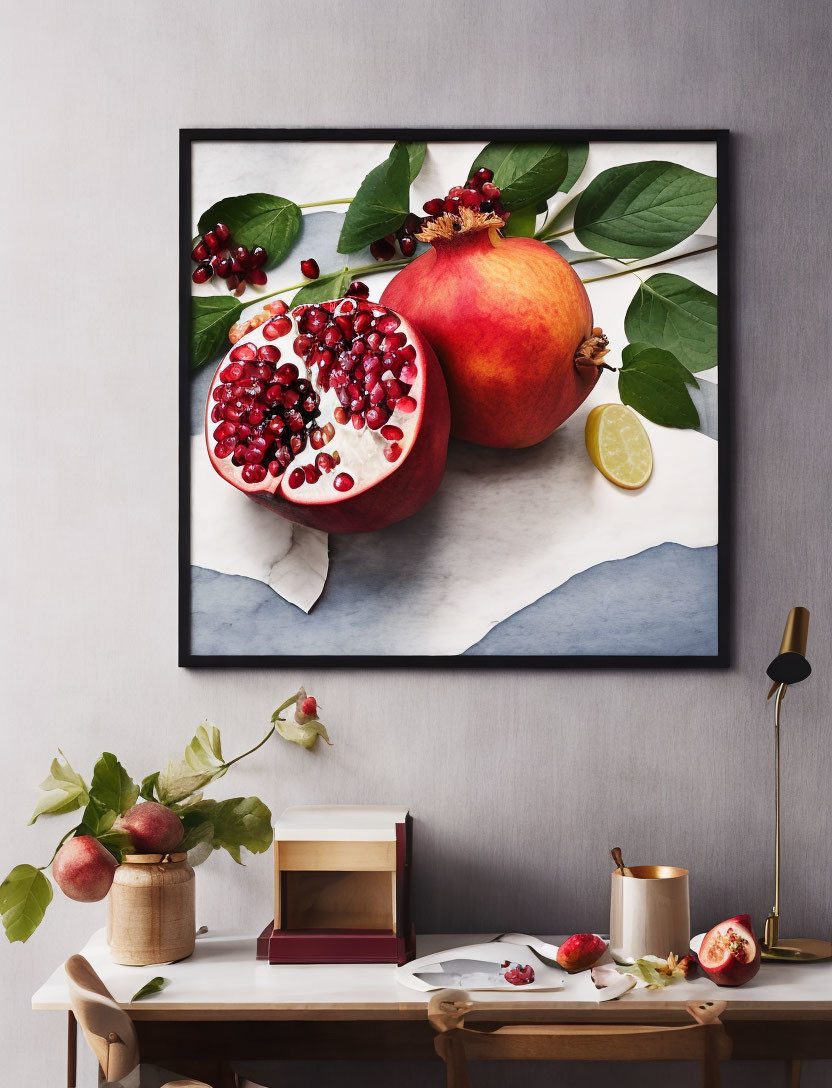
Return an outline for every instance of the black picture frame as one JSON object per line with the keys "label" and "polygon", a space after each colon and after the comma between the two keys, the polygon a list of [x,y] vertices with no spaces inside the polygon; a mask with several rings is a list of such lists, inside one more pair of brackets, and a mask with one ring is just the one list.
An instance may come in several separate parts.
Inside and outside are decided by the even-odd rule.
{"label": "black picture frame", "polygon": [[712,142],[716,145],[719,240],[717,251],[718,299],[718,358],[731,360],[733,239],[731,194],[730,131],[726,129],[503,129],[495,128],[451,129],[343,129],[207,128],[179,130],[179,266],[180,372],[178,665],[190,668],[412,668],[678,669],[728,668],[731,662],[732,612],[731,588],[734,557],[733,486],[734,443],[732,379],[731,366],[720,370],[718,408],[718,608],[717,653],[705,656],[615,655],[530,655],[525,657],[502,655],[415,656],[201,655],[191,653],[190,500],[190,361],[191,183],[192,145],[196,142],[221,141],[427,141],[557,141]]}

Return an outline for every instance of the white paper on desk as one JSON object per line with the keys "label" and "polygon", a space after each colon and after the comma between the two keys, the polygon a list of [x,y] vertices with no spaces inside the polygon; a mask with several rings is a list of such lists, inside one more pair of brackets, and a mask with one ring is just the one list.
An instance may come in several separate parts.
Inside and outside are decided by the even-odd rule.
{"label": "white paper on desk", "polygon": [[211,464],[202,434],[191,437],[191,563],[195,566],[261,580],[285,599],[308,613],[323,590],[328,570],[328,534],[291,522],[256,504],[218,475]]}
{"label": "white paper on desk", "polygon": [[[559,968],[550,966],[540,959],[526,942],[515,944],[498,939],[488,943],[456,947],[415,960],[396,970],[396,980],[411,988],[425,992],[451,987],[456,987],[471,991],[541,991],[562,989],[567,979],[566,973]],[[505,981],[503,964],[506,960],[524,965],[529,964],[534,968],[535,981],[520,987]]]}

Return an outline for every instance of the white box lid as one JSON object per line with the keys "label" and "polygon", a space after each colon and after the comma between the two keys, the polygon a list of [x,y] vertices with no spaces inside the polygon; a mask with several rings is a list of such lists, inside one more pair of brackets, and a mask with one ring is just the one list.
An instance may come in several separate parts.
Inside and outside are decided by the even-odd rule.
{"label": "white box lid", "polygon": [[274,831],[276,841],[396,841],[396,824],[404,823],[408,813],[407,807],[380,805],[361,806],[339,805],[306,805],[287,808],[276,821]]}

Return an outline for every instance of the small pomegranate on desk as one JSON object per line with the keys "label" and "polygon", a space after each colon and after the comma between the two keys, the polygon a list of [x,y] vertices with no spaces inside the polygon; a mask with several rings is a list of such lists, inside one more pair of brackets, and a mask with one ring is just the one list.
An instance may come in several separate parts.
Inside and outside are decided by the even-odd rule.
{"label": "small pomegranate on desk", "polygon": [[746,983],[756,975],[761,966],[761,949],[753,934],[750,915],[744,914],[719,923],[705,935],[699,950],[699,964],[708,977],[719,986],[737,986]]}
{"label": "small pomegranate on desk", "polygon": [[[414,327],[389,308],[367,300],[368,287],[357,281],[343,299],[297,306],[291,314],[272,303],[272,317],[239,340],[219,365],[212,381],[206,408],[206,438],[210,459],[218,474],[249,497],[291,521],[330,532],[343,533],[378,530],[417,512],[436,492],[444,473],[449,433],[449,407],[444,378],[433,351]],[[291,345],[293,362],[285,359],[278,343],[283,337]]]}
{"label": "small pomegranate on desk", "polygon": [[428,215],[416,237],[433,248],[402,269],[382,292],[381,302],[414,323],[436,351],[447,381],[452,413],[451,431],[456,437],[487,446],[517,448],[530,446],[544,440],[581,405],[598,380],[608,343],[600,328],[595,328],[590,303],[584,285],[568,263],[546,244],[530,237],[506,237],[501,233],[510,213],[504,210],[490,170],[481,167],[464,187],[455,186],[446,198],[436,198],[423,205]]}

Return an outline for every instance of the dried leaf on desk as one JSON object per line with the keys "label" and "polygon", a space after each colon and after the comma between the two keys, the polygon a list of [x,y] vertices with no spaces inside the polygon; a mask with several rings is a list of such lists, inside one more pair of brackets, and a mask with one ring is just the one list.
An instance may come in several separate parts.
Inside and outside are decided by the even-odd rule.
{"label": "dried leaf on desk", "polygon": [[171,979],[161,976],[156,976],[138,990],[131,999],[131,1003],[145,999],[165,989],[170,983]]}

